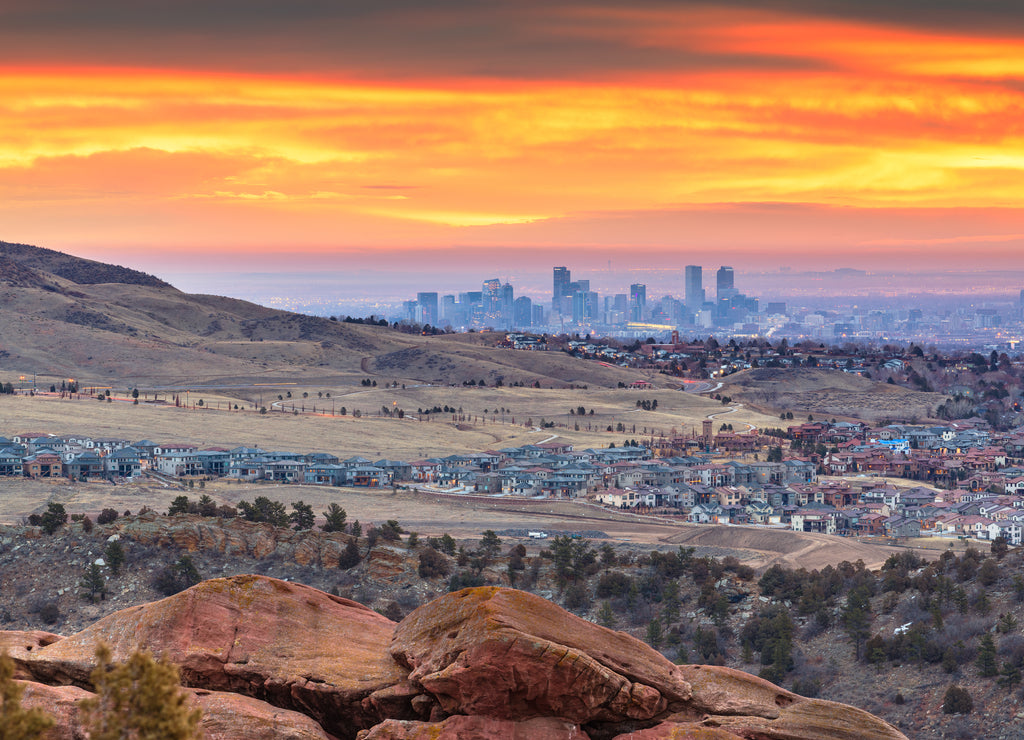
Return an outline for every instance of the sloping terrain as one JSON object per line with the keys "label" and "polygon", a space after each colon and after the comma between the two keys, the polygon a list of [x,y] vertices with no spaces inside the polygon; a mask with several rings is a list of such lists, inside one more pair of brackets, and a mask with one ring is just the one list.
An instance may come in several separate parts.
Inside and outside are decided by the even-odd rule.
{"label": "sloping terrain", "polygon": [[819,418],[844,417],[876,422],[887,419],[902,420],[917,419],[922,420],[932,416],[937,405],[946,400],[946,395],[935,393],[924,393],[838,371],[809,368],[760,368],[737,373],[724,379],[722,393],[766,413],[794,412],[794,423],[802,422],[809,414]]}
{"label": "sloping terrain", "polygon": [[609,387],[636,378],[636,373],[582,361],[557,353],[531,353],[495,349],[499,335],[481,336],[471,342],[448,336],[411,336],[386,327],[350,324],[272,309],[236,299],[184,293],[158,279],[130,269],[99,263],[44,249],[0,242],[0,374],[34,374],[46,383],[73,377],[86,383],[123,382],[149,386],[212,383],[290,382],[328,378],[348,384],[373,376],[399,382],[456,383],[485,380],[488,384],[539,383],[545,387],[584,384]]}

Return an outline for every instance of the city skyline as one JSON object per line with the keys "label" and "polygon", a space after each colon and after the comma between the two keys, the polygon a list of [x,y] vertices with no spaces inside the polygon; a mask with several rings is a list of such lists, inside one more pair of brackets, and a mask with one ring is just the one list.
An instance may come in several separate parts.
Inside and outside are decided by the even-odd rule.
{"label": "city skyline", "polygon": [[717,4],[648,0],[625,7],[603,2],[489,3],[443,0],[426,8],[404,2],[357,8],[343,3],[176,2],[173,7],[104,0],[88,4],[49,0],[0,8],[0,117],[7,135],[0,144],[0,238],[160,271],[194,260],[198,270],[339,268],[389,262],[414,271],[426,264],[464,265],[486,253],[538,270],[560,249],[564,261],[619,259],[736,265],[765,270],[785,263],[799,270],[851,266],[866,269],[1020,268],[1024,248],[1019,111],[1024,103],[1024,10],[1012,2],[958,3],[784,0]]}

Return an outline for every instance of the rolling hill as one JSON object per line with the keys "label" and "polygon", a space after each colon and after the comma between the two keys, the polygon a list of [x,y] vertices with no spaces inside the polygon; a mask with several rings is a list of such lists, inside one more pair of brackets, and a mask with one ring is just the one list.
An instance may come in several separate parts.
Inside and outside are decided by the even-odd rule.
{"label": "rolling hill", "polygon": [[410,335],[385,327],[347,323],[282,311],[227,297],[187,294],[148,274],[41,248],[0,242],[0,378],[33,373],[45,382],[72,377],[87,383],[130,383],[135,385],[168,386],[203,383],[241,383],[330,380],[350,383],[369,376],[404,383],[459,383],[466,381],[541,383],[545,387],[583,384],[609,388],[636,378],[638,373],[575,359],[559,352],[524,352],[494,347],[499,335],[435,336]]}

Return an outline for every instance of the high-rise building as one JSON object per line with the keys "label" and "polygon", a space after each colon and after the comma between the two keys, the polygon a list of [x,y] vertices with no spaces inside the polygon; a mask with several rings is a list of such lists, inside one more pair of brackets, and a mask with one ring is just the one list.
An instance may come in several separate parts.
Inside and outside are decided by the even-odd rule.
{"label": "high-rise building", "polygon": [[422,292],[417,294],[417,315],[418,323],[436,325],[438,317],[438,293],[434,292]]}
{"label": "high-rise building", "polygon": [[456,299],[455,295],[450,294],[442,296],[441,301],[440,320],[449,324],[457,324],[457,320]]}
{"label": "high-rise building", "polygon": [[533,322],[533,304],[530,298],[525,296],[521,296],[513,301],[513,328],[524,328],[532,326]]}
{"label": "high-rise building", "polygon": [[695,312],[701,309],[705,300],[705,296],[702,281],[702,266],[689,265],[685,267],[685,303],[688,310]]}
{"label": "high-rise building", "polygon": [[646,284],[630,284],[629,303],[629,320],[635,322],[640,322],[644,321],[646,312]]}
{"label": "high-rise building", "polygon": [[571,294],[568,287],[571,280],[571,274],[569,269],[563,266],[553,267],[553,291],[552,306],[555,311],[559,310],[561,298]]}
{"label": "high-rise building", "polygon": [[731,298],[734,291],[734,275],[733,268],[728,266],[721,266],[717,272],[716,277],[716,298],[719,300]]}

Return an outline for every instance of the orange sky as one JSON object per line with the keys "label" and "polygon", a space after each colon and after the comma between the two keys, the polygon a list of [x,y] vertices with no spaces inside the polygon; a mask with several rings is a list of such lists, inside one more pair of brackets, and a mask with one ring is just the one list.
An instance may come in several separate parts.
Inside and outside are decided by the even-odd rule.
{"label": "orange sky", "polygon": [[[642,248],[650,252],[722,253],[723,261],[822,261],[824,253],[847,264],[925,257],[954,264],[978,260],[1024,268],[1024,33],[1013,23],[916,24],[881,12],[812,14],[815,4],[750,5],[553,3],[485,12],[474,5],[443,4],[435,17],[408,3],[384,32],[381,18],[316,18],[328,3],[308,3],[301,19],[257,18],[235,34],[224,19],[189,15],[170,31],[112,0],[102,0],[100,10],[125,13],[122,26],[71,18],[38,49],[48,30],[42,18],[0,10],[0,141],[0,240],[26,242],[101,258],[147,250],[172,258],[220,252],[290,256],[426,248],[513,247],[550,262],[550,248]],[[280,44],[271,31],[282,22]]]}

